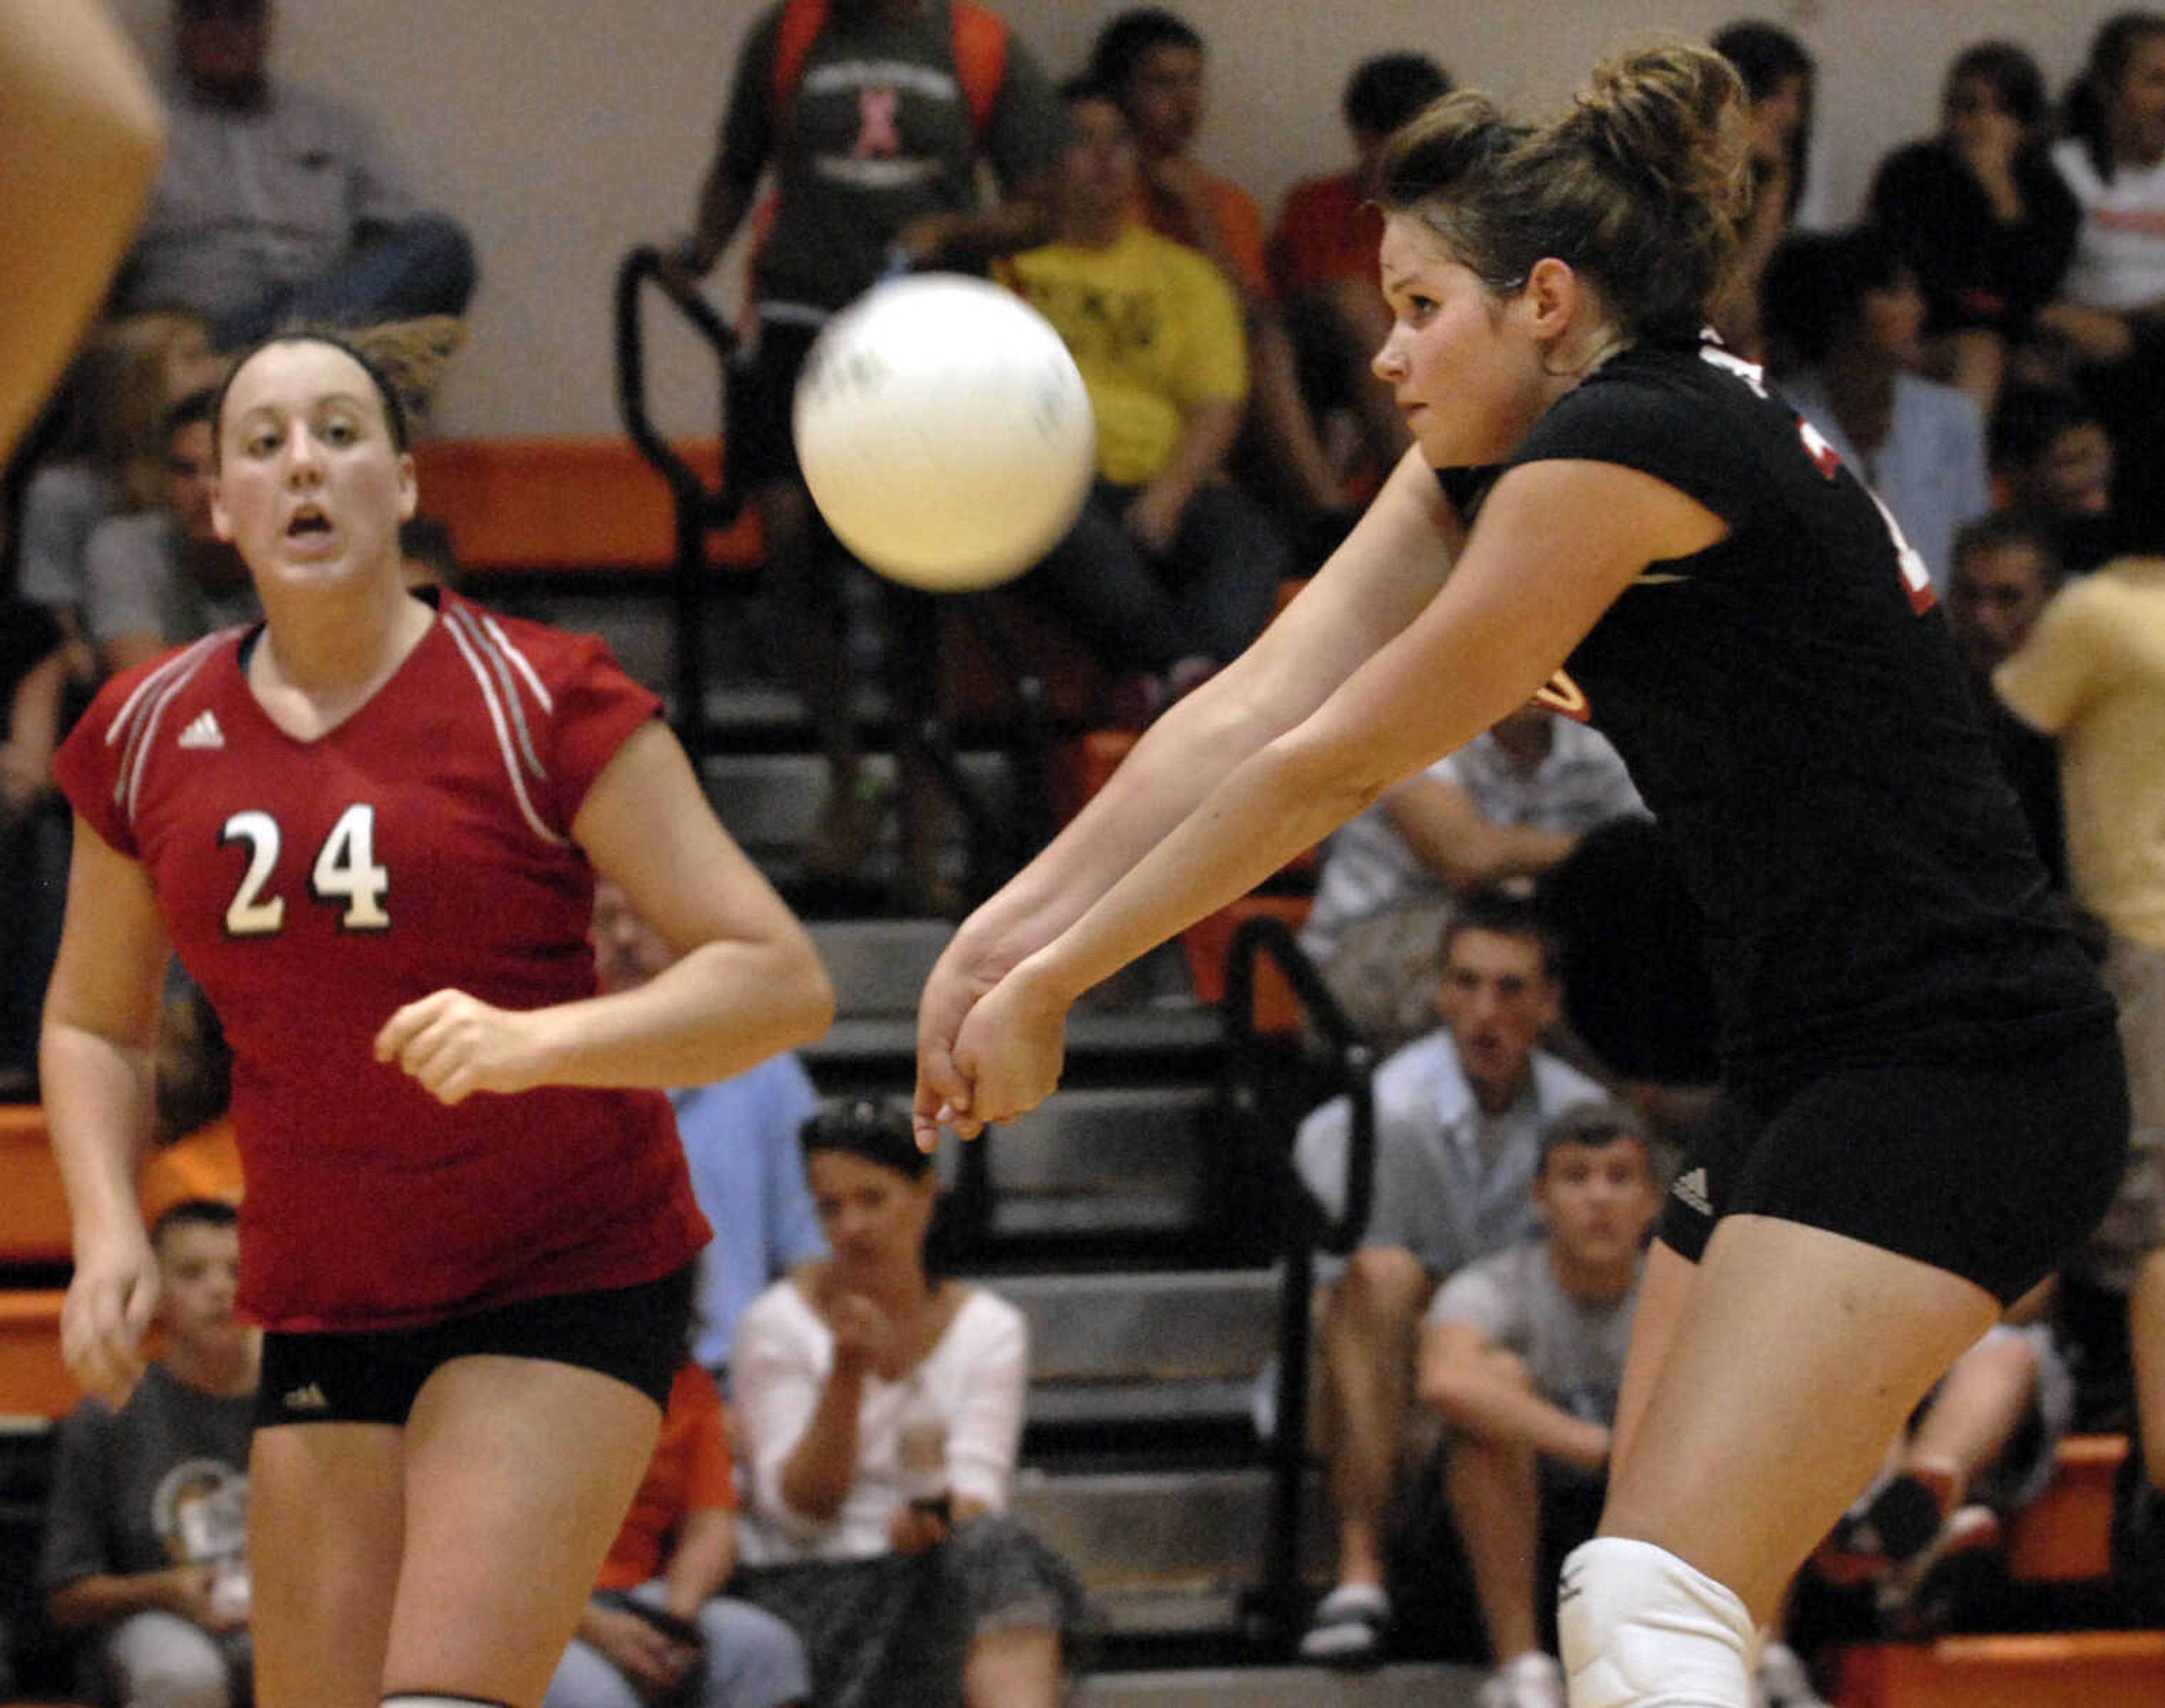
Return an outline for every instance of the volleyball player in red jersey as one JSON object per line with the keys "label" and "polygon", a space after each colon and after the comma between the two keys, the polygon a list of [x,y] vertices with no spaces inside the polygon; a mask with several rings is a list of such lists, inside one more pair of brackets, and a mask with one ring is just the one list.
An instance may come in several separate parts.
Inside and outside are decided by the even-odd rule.
{"label": "volleyball player in red jersey", "polygon": [[[220,1012],[235,1053],[234,1113],[245,1165],[241,1308],[267,1329],[250,1492],[257,1699],[269,1708],[539,1701],[649,1456],[687,1326],[692,1265],[706,1238],[661,1087],[724,1077],[824,1028],[832,997],[809,939],[714,818],[653,696],[622,674],[601,645],[403,586],[398,533],[417,496],[398,397],[356,348],[306,335],[273,339],[240,361],[219,402],[216,523],[249,562],[266,620],[213,635],[108,685],[62,750],[55,770],[78,815],[66,928],[45,1013],[42,1083],[74,1221],[76,1271],[63,1310],[63,1352],[85,1385],[113,1395],[133,1383],[155,1285],[134,1197],[133,1165],[149,1117],[147,1054],[170,942]],[[683,957],[640,991],[599,996],[587,931],[597,875],[617,882]]]}
{"label": "volleyball player in red jersey", "polygon": [[97,0],[11,0],[0,9],[0,464],[43,404],[119,262],[155,180],[162,147],[163,124],[155,92],[121,33]]}
{"label": "volleyball player in red jersey", "polygon": [[1374,365],[1393,386],[1418,444],[1315,581],[1248,653],[1162,720],[1071,828],[957,932],[920,1004],[918,1117],[927,1142],[942,1121],[967,1133],[1034,1104],[1056,1083],[1074,996],[1152,943],[1238,896],[1405,776],[1535,695],[1603,728],[1625,757],[1703,912],[1722,1024],[1723,1110],[1685,1159],[1648,1264],[1620,1408],[1602,1532],[1566,1565],[1558,1619],[1573,1708],[1746,1708],[1756,1629],[1934,1379],[2104,1212],[2127,1143],[2124,1065],[2096,973],[2047,906],[2045,875],[1994,759],[1920,562],[1872,494],[1745,363],[1700,334],[1736,248],[1746,150],[1737,74],[1717,55],[1682,43],[1611,60],[1555,124],[1522,127],[1478,96],[1449,97],[1393,136],[1383,168],[1383,281],[1394,323]]}

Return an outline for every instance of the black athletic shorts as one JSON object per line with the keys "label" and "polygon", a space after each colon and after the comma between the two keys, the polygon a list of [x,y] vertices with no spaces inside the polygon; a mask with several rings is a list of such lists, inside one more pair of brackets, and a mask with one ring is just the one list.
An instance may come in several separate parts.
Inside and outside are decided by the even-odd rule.
{"label": "black athletic shorts", "polygon": [[747,496],[778,481],[800,481],[802,477],[794,442],[793,417],[795,386],[819,328],[790,321],[761,320],[753,347],[738,351],[729,365],[726,406],[727,454],[733,483]]}
{"label": "black athletic shorts", "polygon": [[1861,1067],[1828,1073],[1781,1101],[1754,1100],[1726,1090],[1709,1133],[1688,1151],[1672,1185],[1658,1233],[1665,1243],[1696,1263],[1721,1215],[1755,1213],[1835,1232],[1959,1274],[2010,1304],[2049,1273],[2095,1225],[2113,1198],[2126,1155],[2130,1121],[2125,1064],[2115,1031],[2110,1026],[1988,1063]]}
{"label": "black athletic shorts", "polygon": [[597,1371],[638,1389],[665,1410],[675,1376],[686,1355],[696,1265],[688,1265],[657,1280],[629,1287],[532,1299],[429,1325],[398,1330],[266,1333],[255,1421],[256,1428],[308,1422],[367,1422],[403,1427],[422,1385],[440,1367],[462,1357],[494,1355],[541,1359]]}

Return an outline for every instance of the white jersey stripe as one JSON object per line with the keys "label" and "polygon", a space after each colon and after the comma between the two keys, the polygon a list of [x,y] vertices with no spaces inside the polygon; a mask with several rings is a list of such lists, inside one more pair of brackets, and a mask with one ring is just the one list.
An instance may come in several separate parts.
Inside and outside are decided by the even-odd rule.
{"label": "white jersey stripe", "polygon": [[493,683],[485,665],[474,652],[474,644],[455,621],[445,626],[472,674],[489,712],[511,786],[522,814],[535,833],[552,846],[565,846],[569,839],[550,829],[537,815],[526,791],[519,762]]}
{"label": "white jersey stripe", "polygon": [[155,692],[167,677],[187,665],[194,654],[220,638],[217,633],[204,637],[152,670],[130,694],[113,718],[105,738],[108,746],[118,745],[128,738],[127,725],[140,703]]}
{"label": "white jersey stripe", "polygon": [[455,624],[463,631],[483,663],[491,670],[499,687],[519,751],[534,778],[545,781],[547,775],[534,749],[525,712],[515,682],[499,653],[480,629],[470,612],[456,610],[450,613]]}
{"label": "white jersey stripe", "polygon": [[524,654],[506,635],[493,616],[482,616],[481,620],[486,630],[525,679],[544,712],[553,714],[555,709],[553,701],[542,680]]}
{"label": "white jersey stripe", "polygon": [[166,709],[209,657],[213,644],[222,637],[213,634],[194,644],[172,663],[180,668],[158,673],[166,677],[156,693],[144,705],[141,722],[123,749],[122,759],[116,778],[114,801],[132,824],[142,781],[158,730]]}

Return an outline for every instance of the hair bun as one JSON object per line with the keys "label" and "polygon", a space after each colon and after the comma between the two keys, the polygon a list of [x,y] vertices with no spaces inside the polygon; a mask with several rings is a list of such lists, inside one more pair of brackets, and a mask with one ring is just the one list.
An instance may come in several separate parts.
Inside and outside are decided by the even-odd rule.
{"label": "hair bun", "polygon": [[1630,51],[1597,66],[1566,125],[1622,171],[1681,201],[1704,205],[1739,220],[1748,208],[1751,193],[1748,129],[1741,77],[1730,62],[1709,49],[1684,41]]}

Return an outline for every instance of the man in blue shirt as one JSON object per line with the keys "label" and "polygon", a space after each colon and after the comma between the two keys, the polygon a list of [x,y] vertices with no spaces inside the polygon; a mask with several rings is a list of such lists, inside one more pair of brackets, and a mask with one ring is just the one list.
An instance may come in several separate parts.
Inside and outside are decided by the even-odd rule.
{"label": "man in blue shirt", "polygon": [[[785,1051],[729,1080],[671,1091],[696,1199],[714,1230],[714,1238],[702,1255],[691,1355],[726,1390],[734,1328],[743,1309],[778,1276],[828,1253],[805,1177],[798,1140],[799,1128],[819,1106],[816,1091],[797,1056]],[[604,882],[597,886],[593,931],[598,971],[604,991],[615,991],[641,985],[671,963],[672,954],[615,886]]]}

